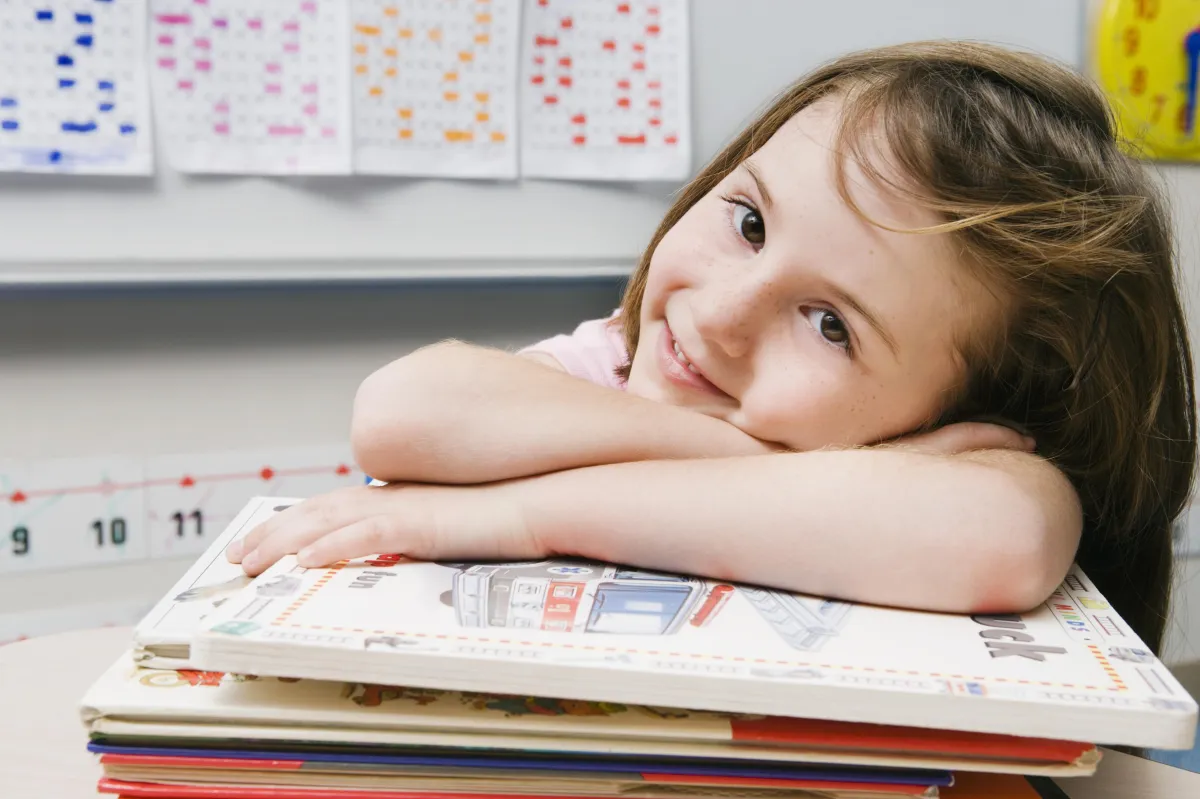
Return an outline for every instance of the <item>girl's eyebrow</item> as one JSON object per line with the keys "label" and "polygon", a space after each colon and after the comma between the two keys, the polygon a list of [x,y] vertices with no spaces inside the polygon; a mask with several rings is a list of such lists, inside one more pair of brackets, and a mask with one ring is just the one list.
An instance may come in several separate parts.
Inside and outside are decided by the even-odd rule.
{"label": "girl's eyebrow", "polygon": [[747,160],[742,163],[742,167],[750,174],[755,183],[764,205],[764,210],[769,210],[773,207],[773,202],[770,194],[763,180],[754,164]]}
{"label": "girl's eyebrow", "polygon": [[878,316],[872,312],[855,297],[843,288],[835,284],[829,283],[828,289],[838,302],[848,307],[866,320],[888,347],[895,358],[899,358],[898,348],[895,340],[882,324]]}

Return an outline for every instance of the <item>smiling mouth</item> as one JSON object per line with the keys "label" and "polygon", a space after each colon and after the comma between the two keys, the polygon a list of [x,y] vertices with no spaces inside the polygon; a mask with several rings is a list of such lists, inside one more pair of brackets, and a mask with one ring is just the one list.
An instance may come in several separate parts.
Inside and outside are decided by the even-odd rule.
{"label": "smiling mouth", "polygon": [[663,339],[660,351],[665,375],[670,381],[682,386],[720,397],[731,398],[726,392],[719,388],[706,377],[703,371],[692,362],[674,335],[668,324],[664,324]]}

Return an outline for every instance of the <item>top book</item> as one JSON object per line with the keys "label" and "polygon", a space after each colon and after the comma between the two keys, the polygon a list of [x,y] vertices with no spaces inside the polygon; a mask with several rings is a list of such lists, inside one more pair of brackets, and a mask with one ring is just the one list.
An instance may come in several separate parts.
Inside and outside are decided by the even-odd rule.
{"label": "top book", "polygon": [[190,661],[195,668],[267,676],[362,682],[448,690],[514,694],[979,732],[1167,749],[1190,749],[1197,725],[1197,704],[1076,566],[1045,604],[1025,615],[965,616],[868,606],[719,581],[570,559],[512,563],[432,563],[379,554],[312,570],[298,567],[293,556],[284,558],[206,615],[190,640]]}

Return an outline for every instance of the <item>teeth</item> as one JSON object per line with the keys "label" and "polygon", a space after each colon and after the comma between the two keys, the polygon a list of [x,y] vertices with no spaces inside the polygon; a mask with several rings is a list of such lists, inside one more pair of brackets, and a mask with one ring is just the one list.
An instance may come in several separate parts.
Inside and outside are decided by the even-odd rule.
{"label": "teeth", "polygon": [[682,351],[677,341],[673,341],[673,349],[678,358],[684,363],[689,370],[695,374],[699,374],[698,370],[690,361]]}

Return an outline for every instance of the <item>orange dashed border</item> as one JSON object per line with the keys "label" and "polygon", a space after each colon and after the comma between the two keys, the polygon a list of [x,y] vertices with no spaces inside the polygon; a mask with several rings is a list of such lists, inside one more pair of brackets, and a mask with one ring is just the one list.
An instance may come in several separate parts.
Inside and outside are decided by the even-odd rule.
{"label": "orange dashed border", "polygon": [[1095,691],[1106,690],[1117,692],[1129,691],[1128,687],[1100,649],[1094,645],[1086,645],[1114,685],[1109,686],[1089,685],[1020,679],[953,674],[799,661],[712,655],[632,648],[606,647],[587,644],[524,641],[507,638],[474,637],[461,635],[435,634],[337,626],[307,625],[286,621],[334,577],[349,561],[341,561],[330,567],[311,587],[298,597],[270,624],[274,626],[314,631],[345,632],[440,640],[453,640],[475,644],[496,644],[629,654],[674,657],[687,657],[712,661],[760,664],[872,673],[989,683],[997,683]]}

